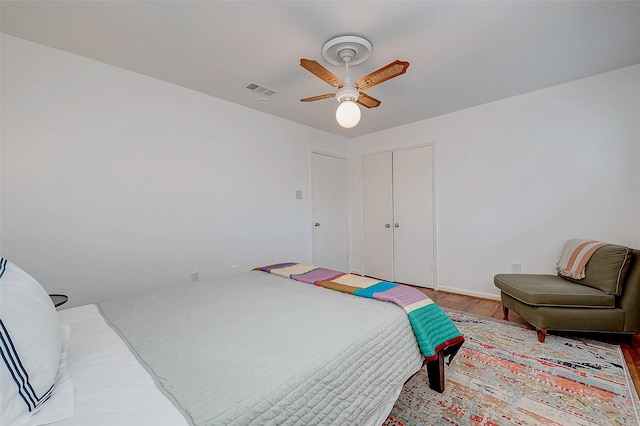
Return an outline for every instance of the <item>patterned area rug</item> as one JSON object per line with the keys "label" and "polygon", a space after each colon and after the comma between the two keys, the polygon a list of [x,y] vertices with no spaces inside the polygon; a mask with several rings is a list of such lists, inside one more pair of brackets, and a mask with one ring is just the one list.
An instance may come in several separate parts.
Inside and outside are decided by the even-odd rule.
{"label": "patterned area rug", "polygon": [[549,334],[545,343],[538,343],[535,331],[520,325],[450,310],[446,310],[467,340],[450,366],[446,368],[446,388],[442,395],[429,389],[426,371],[422,370],[406,383],[384,426],[442,425],[638,425],[638,399],[626,369],[623,356],[618,346],[587,340],[577,340]]}

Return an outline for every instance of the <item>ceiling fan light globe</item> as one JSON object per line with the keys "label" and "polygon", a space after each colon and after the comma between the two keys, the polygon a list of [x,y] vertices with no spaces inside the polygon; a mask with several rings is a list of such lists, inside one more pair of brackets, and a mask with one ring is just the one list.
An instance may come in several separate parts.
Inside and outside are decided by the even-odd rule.
{"label": "ceiling fan light globe", "polygon": [[345,128],[351,128],[357,125],[360,120],[361,116],[361,112],[358,106],[355,102],[349,100],[341,102],[336,111],[336,119],[339,125]]}

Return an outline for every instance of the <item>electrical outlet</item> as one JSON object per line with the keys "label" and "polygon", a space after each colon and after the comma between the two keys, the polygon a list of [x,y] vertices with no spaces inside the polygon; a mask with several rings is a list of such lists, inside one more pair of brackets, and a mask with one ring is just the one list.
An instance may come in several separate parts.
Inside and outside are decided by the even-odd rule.
{"label": "electrical outlet", "polygon": [[303,191],[299,190],[297,190],[295,194],[296,195],[296,199],[303,199]]}
{"label": "electrical outlet", "polygon": [[194,283],[199,281],[199,271],[194,271],[190,273],[191,282]]}
{"label": "electrical outlet", "polygon": [[521,272],[521,264],[515,262],[511,264],[511,273],[518,274],[522,273]]}

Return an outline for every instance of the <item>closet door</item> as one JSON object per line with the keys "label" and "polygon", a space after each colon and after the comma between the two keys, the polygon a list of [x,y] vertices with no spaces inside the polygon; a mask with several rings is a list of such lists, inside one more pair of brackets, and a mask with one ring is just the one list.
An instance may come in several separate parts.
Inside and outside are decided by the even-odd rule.
{"label": "closet door", "polygon": [[312,153],[312,200],[313,230],[313,265],[348,272],[349,268],[348,261],[348,186],[347,159],[316,153]]}
{"label": "closet door", "polygon": [[433,168],[433,150],[432,146],[393,151],[393,178],[394,244],[394,280],[398,282],[433,288],[434,284],[434,229]]}
{"label": "closet door", "polygon": [[365,275],[387,280],[393,280],[393,226],[392,207],[393,203],[392,196],[392,152],[388,152],[369,156],[363,158],[362,168],[363,184],[363,241],[364,271]]}

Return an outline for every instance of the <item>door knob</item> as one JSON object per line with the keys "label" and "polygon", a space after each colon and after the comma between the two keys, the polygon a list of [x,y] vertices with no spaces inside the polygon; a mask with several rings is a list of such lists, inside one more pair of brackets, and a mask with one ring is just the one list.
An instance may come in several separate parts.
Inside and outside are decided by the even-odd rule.
{"label": "door knob", "polygon": [[394,225],[395,228],[398,228],[399,226],[398,222],[397,224],[396,222]]}
{"label": "door knob", "polygon": [[387,228],[390,228],[390,224],[385,224],[386,229]]}
{"label": "door knob", "polygon": [[317,227],[321,226],[320,225],[320,223],[319,222],[315,222],[314,226]]}

